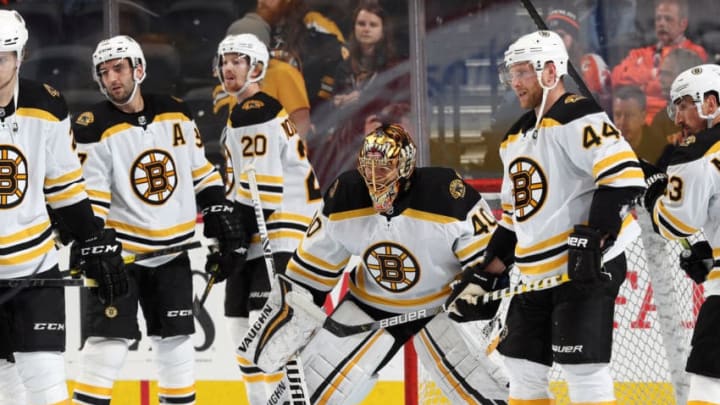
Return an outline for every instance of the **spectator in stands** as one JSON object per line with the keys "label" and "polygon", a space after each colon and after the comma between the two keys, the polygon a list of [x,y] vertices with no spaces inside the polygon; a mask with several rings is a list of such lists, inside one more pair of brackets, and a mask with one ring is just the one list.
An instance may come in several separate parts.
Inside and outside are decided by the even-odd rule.
{"label": "spectator in stands", "polygon": [[[303,74],[312,112],[325,101],[331,99],[334,90],[333,75],[336,67],[346,56],[347,52],[344,48],[344,37],[335,23],[320,13],[309,10],[304,0],[257,0],[257,6],[254,12],[248,13],[244,17],[263,22],[271,31],[270,47],[271,57],[285,61],[296,67]],[[234,27],[237,21],[228,28],[228,33],[237,33]]]}
{"label": "spectator in stands", "polygon": [[[672,82],[680,73],[694,66],[702,64],[702,61],[696,53],[688,49],[680,48],[676,48],[669,53],[660,65],[659,76],[663,94],[669,96]],[[662,109],[656,113],[650,126],[650,130],[655,138],[664,138],[666,141],[663,152],[656,162],[656,166],[664,171],[666,168],[673,150],[680,141],[681,131],[669,117],[666,110]]]}
{"label": "spectator in stands", "polygon": [[548,27],[560,35],[569,53],[570,60],[595,98],[606,111],[610,109],[611,99],[611,74],[603,58],[599,54],[585,52],[586,46],[580,34],[580,26],[575,10],[570,8],[554,8],[549,12],[546,19]]}
{"label": "spectator in stands", "polygon": [[657,42],[646,47],[631,49],[629,53],[612,71],[612,86],[633,85],[641,87],[647,96],[646,124],[650,124],[655,114],[667,105],[667,101],[662,89],[659,79],[659,68],[662,62],[673,49],[680,48],[688,49],[696,53],[703,61],[707,61],[707,54],[703,47],[691,41],[684,36],[688,25],[688,6],[686,0],[657,0],[655,8],[655,31]]}
{"label": "spectator in stands", "polygon": [[330,136],[324,140],[323,150],[320,155],[324,158],[323,162],[313,162],[321,185],[325,186],[336,177],[337,173],[347,170],[357,163],[350,157],[355,155],[364,137],[364,129],[366,118],[379,112],[385,106],[403,96],[402,88],[407,88],[407,75],[401,75],[396,78],[381,75],[397,64],[392,25],[389,16],[376,0],[362,0],[353,13],[353,29],[349,37],[348,46],[351,56],[337,67],[338,72],[335,76],[336,90],[337,94],[333,97],[333,104],[338,109]]}
{"label": "spectator in stands", "polygon": [[612,106],[613,121],[623,136],[628,142],[638,157],[649,162],[655,163],[661,154],[666,141],[657,135],[650,132],[649,127],[645,122],[646,110],[646,97],[642,89],[636,86],[622,86],[615,89],[613,93]]}
{"label": "spectator in stands", "polygon": [[[288,113],[291,120],[295,125],[301,138],[304,139],[311,128],[310,111],[310,104],[304,80],[301,73],[287,62],[282,60],[271,58],[269,62],[265,76],[261,84],[261,90],[278,100]],[[246,33],[254,34],[262,42],[269,47],[271,30],[270,26],[256,13],[247,13],[244,17],[236,21],[228,28],[227,35],[236,35]],[[226,105],[230,111],[237,102],[236,98],[227,96],[219,84],[215,89],[214,95],[216,115]],[[229,111],[223,113],[229,116]]]}

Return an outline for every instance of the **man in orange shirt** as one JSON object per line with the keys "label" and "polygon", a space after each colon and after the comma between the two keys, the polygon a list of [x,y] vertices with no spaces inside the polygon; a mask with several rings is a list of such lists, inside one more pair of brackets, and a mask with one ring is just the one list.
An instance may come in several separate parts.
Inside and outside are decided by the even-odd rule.
{"label": "man in orange shirt", "polygon": [[686,0],[657,0],[655,10],[655,32],[657,40],[656,44],[630,50],[628,55],[612,71],[612,86],[634,85],[643,89],[647,97],[647,108],[645,122],[649,125],[657,112],[665,107],[667,103],[659,78],[659,66],[672,49],[685,48],[697,53],[703,61],[707,61],[707,54],[703,47],[694,43],[684,36],[688,25],[688,6]]}

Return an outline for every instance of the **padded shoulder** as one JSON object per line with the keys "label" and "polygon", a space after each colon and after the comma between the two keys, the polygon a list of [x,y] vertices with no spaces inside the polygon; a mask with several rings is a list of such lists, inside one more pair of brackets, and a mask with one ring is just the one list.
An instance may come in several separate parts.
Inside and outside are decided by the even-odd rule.
{"label": "padded shoulder", "polygon": [[372,208],[372,204],[367,187],[363,179],[357,170],[349,170],[339,175],[330,187],[329,187],[324,196],[324,204],[323,213],[326,217],[337,213],[367,208]]}
{"label": "padded shoulder", "polygon": [[272,120],[283,110],[283,106],[274,98],[263,92],[259,92],[254,95],[244,100],[234,107],[230,117],[231,125],[234,128],[259,124]]}
{"label": "padded shoulder", "polygon": [[19,85],[18,108],[25,108],[38,109],[46,112],[57,118],[60,122],[68,116],[68,110],[67,105],[61,93],[50,85],[26,79],[20,78]]}
{"label": "padded shoulder", "polygon": [[72,121],[72,128],[74,136],[76,142],[82,144],[99,142],[102,134],[107,128],[124,119],[124,115],[118,110],[108,101],[101,101],[91,106],[86,110],[78,114]]}
{"label": "padded shoulder", "polygon": [[720,149],[720,124],[703,131],[694,136],[690,136],[673,151],[670,160],[669,165],[674,165],[687,163],[702,158],[708,151]]}
{"label": "padded shoulder", "polygon": [[464,181],[459,174],[452,169],[436,167],[416,168],[411,180],[409,208],[429,213],[451,217],[461,220],[465,219],[468,213],[477,203],[481,198],[480,194],[471,186]]}

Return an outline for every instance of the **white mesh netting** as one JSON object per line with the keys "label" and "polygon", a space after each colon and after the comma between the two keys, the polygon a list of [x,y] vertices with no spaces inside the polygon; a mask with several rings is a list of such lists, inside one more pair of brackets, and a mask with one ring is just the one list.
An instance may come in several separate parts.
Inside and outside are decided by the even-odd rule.
{"label": "white mesh netting", "polygon": [[[639,212],[639,221],[643,230],[642,236],[632,243],[627,250],[628,274],[616,301],[613,353],[611,365],[618,404],[684,404],[687,393],[687,378],[684,368],[692,332],[699,307],[703,300],[702,287],[694,284],[677,265],[677,259],[683,248],[676,242],[667,242],[653,233],[647,214]],[[418,402],[422,404],[445,404],[450,403],[429,378],[422,366],[418,364]],[[500,334],[500,327],[487,328],[488,321],[466,324],[478,341],[478,350],[486,350]],[[570,404],[560,368],[554,366],[551,372],[551,389],[556,397],[556,404]],[[502,304],[499,314],[503,314],[507,309],[508,300]],[[496,351],[490,357],[502,362]],[[497,319],[492,321],[495,327],[501,323]],[[510,280],[517,283],[517,275]]]}

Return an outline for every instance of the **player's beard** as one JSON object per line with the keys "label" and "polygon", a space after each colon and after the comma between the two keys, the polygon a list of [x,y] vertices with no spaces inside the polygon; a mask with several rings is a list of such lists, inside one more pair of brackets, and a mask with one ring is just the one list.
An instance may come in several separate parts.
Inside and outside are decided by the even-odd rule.
{"label": "player's beard", "polygon": [[135,84],[134,80],[128,87],[124,82],[122,85],[122,91],[119,96],[115,96],[115,94],[112,90],[108,90],[108,94],[112,101],[117,104],[124,104],[128,102],[133,94],[133,91]]}

